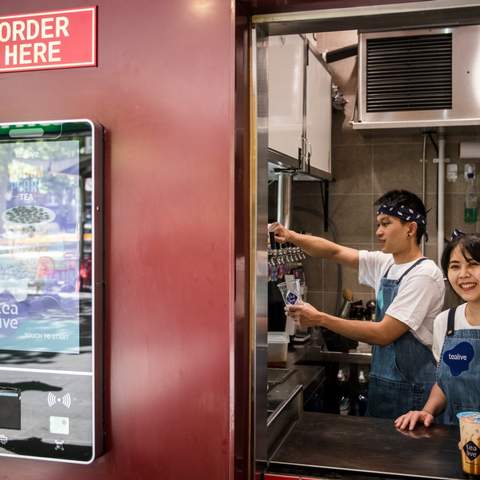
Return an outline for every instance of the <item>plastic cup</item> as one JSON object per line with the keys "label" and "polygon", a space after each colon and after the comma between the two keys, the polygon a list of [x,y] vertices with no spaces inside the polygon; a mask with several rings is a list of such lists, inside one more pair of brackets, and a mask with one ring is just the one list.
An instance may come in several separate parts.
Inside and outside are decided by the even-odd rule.
{"label": "plastic cup", "polygon": [[282,295],[284,302],[286,306],[291,305],[299,304],[303,303],[302,300],[300,279],[296,279],[294,280],[290,280],[280,283],[277,285]]}
{"label": "plastic cup", "polygon": [[474,411],[467,412],[461,412],[457,414],[460,428],[460,442],[459,447],[461,451],[462,461],[462,468],[465,474],[477,476],[480,475],[480,412]]}

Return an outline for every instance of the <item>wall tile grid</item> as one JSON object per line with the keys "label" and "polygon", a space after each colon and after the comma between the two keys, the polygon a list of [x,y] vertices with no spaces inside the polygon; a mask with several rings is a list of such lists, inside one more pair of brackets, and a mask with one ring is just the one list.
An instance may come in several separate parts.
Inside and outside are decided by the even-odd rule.
{"label": "wall tile grid", "polygon": [[[294,209],[293,228],[324,236],[345,245],[362,249],[373,249],[377,248],[375,233],[376,226],[374,202],[381,194],[390,189],[406,189],[422,196],[422,159],[424,138],[421,132],[398,131],[361,133],[353,130],[349,122],[352,118],[356,92],[356,58],[350,58],[329,65],[333,70],[333,80],[343,91],[348,102],[344,112],[333,111],[332,151],[332,166],[334,178],[330,186],[330,211],[331,224],[327,235],[323,231],[323,215],[319,184],[315,182],[294,182]],[[480,224],[466,225],[463,220],[463,213],[466,183],[463,177],[464,163],[474,163],[480,175],[480,160],[459,160],[459,142],[464,141],[480,141],[480,131],[464,131],[456,129],[446,131],[446,157],[458,165],[458,181],[445,184],[445,230],[448,237],[455,226],[469,232],[480,231]],[[309,292],[308,299],[318,307],[333,314],[337,302],[338,280],[336,267],[323,260],[309,258],[305,265]],[[428,215],[428,231],[430,239],[426,245],[425,254],[436,261],[437,164],[432,161],[438,155],[432,142],[427,138],[426,153],[426,207],[431,210]],[[317,34],[318,46],[321,52],[356,43],[356,31]],[[343,268],[342,273],[343,287],[353,291],[354,299],[366,301],[374,296],[373,290],[358,284],[356,272]],[[448,304],[454,299],[453,295],[448,295]],[[435,132],[431,137],[438,143]]]}

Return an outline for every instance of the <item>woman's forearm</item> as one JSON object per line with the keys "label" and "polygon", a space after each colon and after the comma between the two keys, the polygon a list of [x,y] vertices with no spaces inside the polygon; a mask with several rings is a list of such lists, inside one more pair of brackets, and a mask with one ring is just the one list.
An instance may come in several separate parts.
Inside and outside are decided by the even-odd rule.
{"label": "woman's forearm", "polygon": [[446,398],[443,392],[437,383],[435,383],[431,391],[428,399],[423,409],[434,416],[435,416],[443,411],[447,403]]}

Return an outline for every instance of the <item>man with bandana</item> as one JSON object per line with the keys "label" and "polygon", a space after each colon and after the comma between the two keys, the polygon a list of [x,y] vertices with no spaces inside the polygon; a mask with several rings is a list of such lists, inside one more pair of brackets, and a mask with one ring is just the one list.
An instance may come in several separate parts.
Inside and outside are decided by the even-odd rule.
{"label": "man with bandana", "polygon": [[272,224],[270,228],[278,242],[290,242],[302,248],[307,254],[324,258],[358,270],[360,283],[374,288],[376,293],[376,320],[371,322],[339,318],[318,310],[308,303],[288,306],[288,314],[300,322],[302,326],[321,326],[351,339],[368,343],[373,345],[370,371],[367,415],[393,419],[409,410],[421,410],[435,381],[435,361],[431,351],[433,335],[433,321],[442,308],[445,289],[442,272],[433,261],[422,256],[420,245],[422,236],[426,234],[426,209],[421,200],[413,193],[402,190],[394,190],[386,193],[375,202],[377,206],[377,236],[383,251],[356,250],[315,236],[299,234],[277,223]]}

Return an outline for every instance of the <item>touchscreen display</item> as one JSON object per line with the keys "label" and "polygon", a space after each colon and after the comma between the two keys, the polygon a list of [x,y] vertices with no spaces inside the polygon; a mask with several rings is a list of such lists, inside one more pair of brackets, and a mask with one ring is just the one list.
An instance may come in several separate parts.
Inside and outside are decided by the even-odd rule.
{"label": "touchscreen display", "polygon": [[101,453],[103,440],[102,419],[103,408],[102,391],[103,248],[102,157],[102,128],[88,120],[69,120],[52,123],[0,124],[0,456],[14,456],[88,463]]}
{"label": "touchscreen display", "polygon": [[89,234],[85,230],[85,203],[91,181],[80,168],[82,154],[86,147],[80,138],[59,138],[25,139],[0,142],[0,350],[55,352],[73,354],[79,354],[80,338],[80,304],[87,265],[82,255],[82,247]]}

